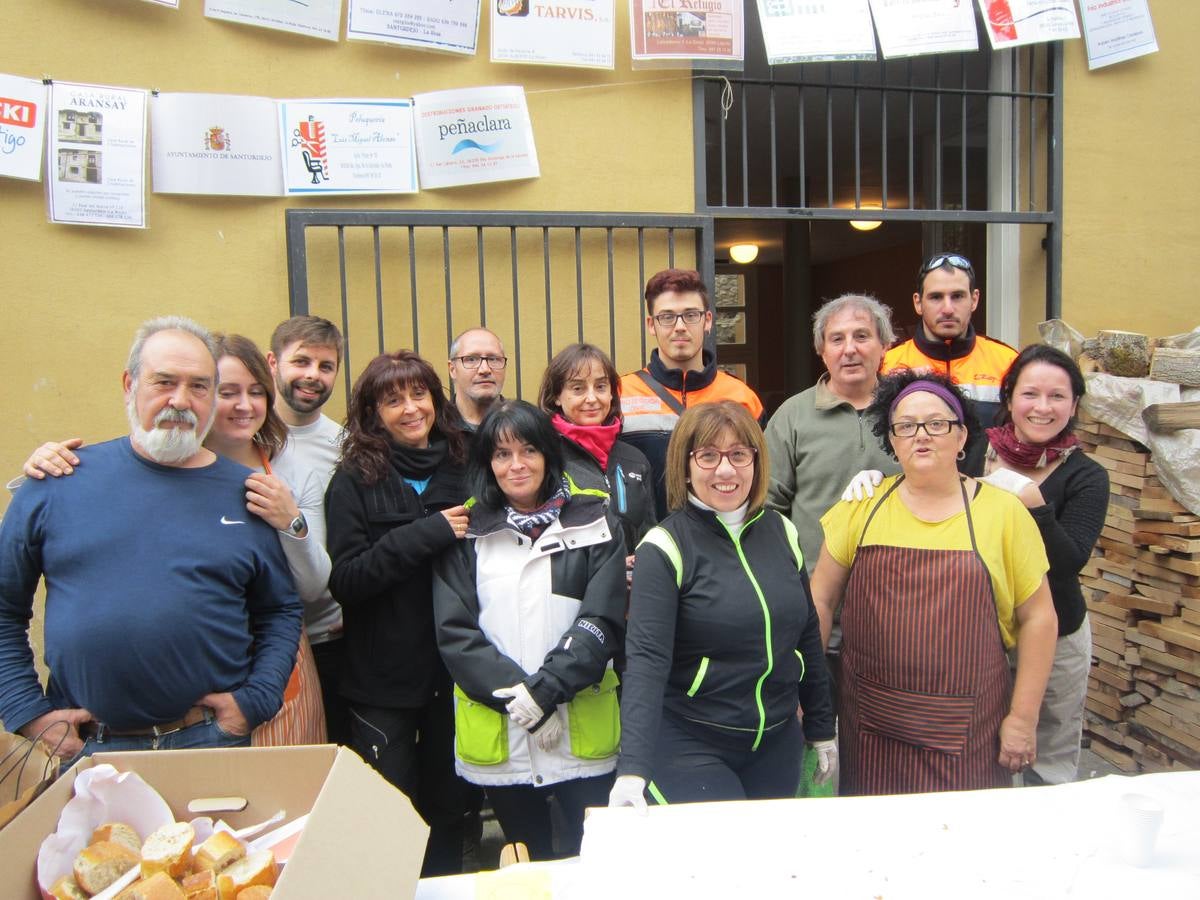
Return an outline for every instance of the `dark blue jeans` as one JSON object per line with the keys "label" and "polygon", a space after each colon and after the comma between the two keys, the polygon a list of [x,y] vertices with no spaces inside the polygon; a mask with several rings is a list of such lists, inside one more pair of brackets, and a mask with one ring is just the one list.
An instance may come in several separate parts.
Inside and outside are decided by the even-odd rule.
{"label": "dark blue jeans", "polygon": [[105,734],[101,740],[95,737],[88,738],[79,754],[62,765],[63,772],[80,759],[102,752],[148,751],[157,750],[243,747],[250,746],[250,735],[238,736],[227,733],[218,726],[215,717],[210,715],[203,721],[189,727],[157,737],[153,735],[137,736],[120,736]]}

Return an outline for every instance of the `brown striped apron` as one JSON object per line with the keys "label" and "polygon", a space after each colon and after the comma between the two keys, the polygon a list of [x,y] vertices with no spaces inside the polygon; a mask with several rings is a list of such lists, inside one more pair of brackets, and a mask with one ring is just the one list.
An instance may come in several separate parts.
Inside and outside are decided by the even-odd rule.
{"label": "brown striped apron", "polygon": [[966,488],[960,481],[971,550],[914,549],[862,544],[874,515],[904,480],[902,475],[870,511],[850,571],[841,618],[843,637],[841,687],[839,701],[841,795],[871,795],[989,788],[1011,786],[1011,775],[998,764],[999,728],[1010,704],[1011,676],[1000,633],[992,584],[986,564],[978,552]]}

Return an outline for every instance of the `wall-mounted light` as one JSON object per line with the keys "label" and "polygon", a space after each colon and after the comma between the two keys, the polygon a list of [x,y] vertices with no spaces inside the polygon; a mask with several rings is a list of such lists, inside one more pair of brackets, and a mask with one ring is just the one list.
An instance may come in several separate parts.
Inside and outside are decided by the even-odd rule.
{"label": "wall-mounted light", "polygon": [[747,264],[753,262],[758,256],[759,248],[757,244],[751,243],[738,243],[730,246],[729,253],[732,260],[740,264]]}
{"label": "wall-mounted light", "polygon": [[861,231],[871,231],[876,229],[883,224],[881,220],[850,220],[849,223],[852,228]]}

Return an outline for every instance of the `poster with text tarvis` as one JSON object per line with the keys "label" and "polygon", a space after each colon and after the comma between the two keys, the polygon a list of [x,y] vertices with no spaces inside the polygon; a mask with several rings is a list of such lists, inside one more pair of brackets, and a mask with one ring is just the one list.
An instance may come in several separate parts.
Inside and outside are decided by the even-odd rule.
{"label": "poster with text tarvis", "polygon": [[349,0],[347,16],[347,39],[352,40],[369,40],[429,50],[437,50],[470,55],[476,52],[481,0]]}
{"label": "poster with text tarvis", "polygon": [[443,91],[414,95],[416,137],[421,187],[438,188],[539,177],[540,171],[524,90],[521,86],[498,86]]}
{"label": "poster with text tarvis", "polygon": [[284,162],[285,194],[369,194],[414,193],[418,189],[416,159],[413,138],[412,101],[407,99],[376,100],[368,99],[306,100],[279,101],[281,149]]}
{"label": "poster with text tarvis", "polygon": [[49,218],[53,223],[139,228],[145,228],[145,151],[147,94],[146,90],[56,81],[50,85],[46,177]]}
{"label": "poster with text tarvis", "polygon": [[630,0],[629,13],[633,65],[675,63],[687,65],[691,60],[700,60],[713,67],[742,67],[744,53],[744,10],[742,0]]}
{"label": "poster with text tarvis", "polygon": [[276,101],[268,98],[198,93],[162,93],[150,99],[153,192],[160,193],[260,196],[281,196],[283,191]]}
{"label": "poster with text tarvis", "polygon": [[963,0],[869,0],[883,58],[907,57],[935,53],[968,52],[978,50],[978,36],[973,6]]}
{"label": "poster with text tarvis", "polygon": [[1147,0],[1080,0],[1080,10],[1090,70],[1133,59],[1159,50]]}
{"label": "poster with text tarvis", "polygon": [[0,176],[36,181],[40,179],[45,127],[47,88],[41,80],[0,74]]}
{"label": "poster with text tarvis", "polygon": [[537,0],[488,0],[491,7],[491,58],[493,62],[542,64],[612,69],[614,65],[614,0],[554,0],[553,4]]}
{"label": "poster with text tarvis", "polygon": [[857,60],[872,60],[876,58],[875,40],[868,0],[758,0],[758,10],[768,62],[772,65],[818,61]]}
{"label": "poster with text tarvis", "polygon": [[1035,43],[1076,38],[1081,37],[1073,0],[978,0],[992,49],[1001,49]]}
{"label": "poster with text tarvis", "polygon": [[342,0],[205,0],[205,17],[285,31],[329,40],[337,41],[341,17]]}

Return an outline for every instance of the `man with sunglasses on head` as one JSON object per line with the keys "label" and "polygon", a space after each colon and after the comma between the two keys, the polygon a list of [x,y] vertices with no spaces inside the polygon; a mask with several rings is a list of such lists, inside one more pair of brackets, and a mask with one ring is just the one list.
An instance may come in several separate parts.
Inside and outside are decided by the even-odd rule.
{"label": "man with sunglasses on head", "polygon": [[467,431],[474,432],[493,403],[502,398],[507,359],[501,342],[497,335],[485,328],[478,327],[462,332],[450,345],[449,374],[455,404],[463,419]]}
{"label": "man with sunglasses on head", "polygon": [[[913,295],[914,306],[920,320],[913,338],[893,348],[884,355],[882,370],[884,374],[903,367],[946,374],[974,402],[983,427],[989,427],[1000,405],[1000,382],[1018,353],[1005,343],[976,333],[970,318],[981,298],[973,266],[965,256],[943,252],[930,257],[918,271],[918,291]],[[960,464],[960,471],[974,475],[982,474],[986,442],[979,441]]]}
{"label": "man with sunglasses on head", "polygon": [[761,425],[764,407],[755,392],[742,381],[718,369],[713,351],[705,349],[705,336],[712,331],[713,317],[706,288],[697,271],[670,268],[653,275],[645,287],[647,308],[646,327],[658,344],[645,367],[622,377],[620,389],[623,420],[622,439],[644,453],[654,473],[658,520],[666,515],[666,491],[664,477],[666,449],[678,419],[686,408],[702,403],[731,400],[743,405]]}

